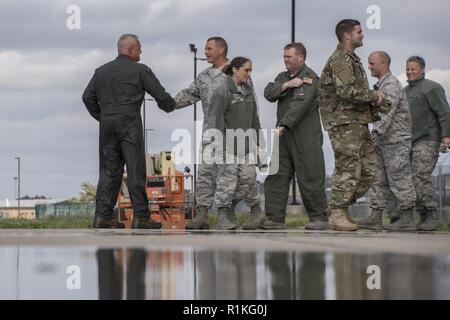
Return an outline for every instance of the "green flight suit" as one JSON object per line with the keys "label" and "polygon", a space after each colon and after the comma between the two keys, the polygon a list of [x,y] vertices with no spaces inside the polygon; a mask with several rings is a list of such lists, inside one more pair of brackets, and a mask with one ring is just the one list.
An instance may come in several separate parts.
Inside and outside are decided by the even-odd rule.
{"label": "green flight suit", "polygon": [[[318,86],[319,76],[305,64],[296,74],[291,76],[289,72],[283,72],[278,75],[275,80],[266,86],[264,94],[266,99],[271,102],[278,101],[277,112],[277,127],[283,126],[287,129],[279,140],[279,165],[278,172],[269,175],[264,183],[265,195],[265,209],[268,219],[275,222],[285,223],[286,208],[291,180],[296,173],[303,204],[310,220],[312,221],[327,220],[325,212],[327,205],[325,191],[325,167],[322,147],[323,137],[318,107]],[[295,77],[312,80],[312,84],[303,83],[301,87],[288,89],[282,92],[282,85]],[[272,163],[277,155],[272,154]]]}

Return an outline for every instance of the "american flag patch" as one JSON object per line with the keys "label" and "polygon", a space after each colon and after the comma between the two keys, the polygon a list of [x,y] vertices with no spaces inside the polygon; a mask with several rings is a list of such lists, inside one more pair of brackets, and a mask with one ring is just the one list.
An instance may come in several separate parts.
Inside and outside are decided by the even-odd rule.
{"label": "american flag patch", "polygon": [[312,85],[313,83],[313,79],[311,78],[306,78],[306,76],[303,80],[303,83],[306,84]]}

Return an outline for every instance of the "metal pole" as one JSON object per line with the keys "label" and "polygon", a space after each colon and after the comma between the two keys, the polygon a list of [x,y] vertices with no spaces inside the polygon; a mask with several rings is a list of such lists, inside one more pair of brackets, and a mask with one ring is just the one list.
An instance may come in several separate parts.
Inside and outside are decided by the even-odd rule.
{"label": "metal pole", "polygon": [[19,219],[21,217],[20,202],[21,195],[20,190],[21,183],[20,166],[20,157],[16,157],[14,158],[18,160],[18,199],[18,215]]}
{"label": "metal pole", "polygon": [[149,140],[147,135],[149,131],[154,131],[154,129],[152,128],[148,128],[150,129],[146,129],[145,132],[146,144],[145,146],[147,151],[146,152],[146,153],[150,153],[150,149],[147,145]]}
{"label": "metal pole", "polygon": [[[291,21],[291,42],[294,43],[295,41],[295,0],[292,0]],[[294,174],[292,181],[292,205],[297,205],[298,203],[296,199],[296,177]]]}
{"label": "metal pole", "polygon": [[14,192],[15,194],[14,199],[17,200],[17,183],[18,177],[13,177],[14,181]]}
{"label": "metal pole", "polygon": [[294,43],[295,41],[295,0],[292,0],[292,6],[291,15],[292,13],[291,22],[291,42]]}
{"label": "metal pole", "polygon": [[[196,140],[196,130],[197,110],[197,103],[194,103],[194,128],[193,132],[194,138],[194,173],[193,177],[194,187],[196,191],[196,186],[197,168],[197,154],[196,145],[197,147]],[[196,80],[197,74],[197,48],[194,48],[193,53],[194,51],[194,81]]]}
{"label": "metal pole", "polygon": [[[194,103],[194,133],[193,131],[194,139],[194,172],[193,176],[194,190],[194,195],[195,193],[196,187],[197,167],[197,154],[196,145],[197,147],[196,140],[196,131],[197,111],[197,105],[198,104]],[[207,61],[206,60],[208,59],[202,58],[197,58],[197,49],[193,43],[189,44],[190,50],[190,51],[194,53],[194,81],[196,80],[197,74],[197,60]]]}

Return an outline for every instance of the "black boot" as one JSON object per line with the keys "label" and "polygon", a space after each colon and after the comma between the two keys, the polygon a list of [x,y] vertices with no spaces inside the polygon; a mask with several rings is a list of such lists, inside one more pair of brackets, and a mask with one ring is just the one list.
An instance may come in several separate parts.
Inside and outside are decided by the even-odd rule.
{"label": "black boot", "polygon": [[266,218],[262,224],[261,223],[260,228],[268,230],[282,230],[287,229],[287,225],[283,222],[279,222],[271,220],[268,218]]}
{"label": "black boot", "polygon": [[313,220],[305,225],[305,230],[325,230],[329,229],[328,222],[328,220],[318,219],[320,220]]}
{"label": "black boot", "polygon": [[132,227],[134,229],[161,229],[162,225],[161,223],[154,220],[149,216],[145,217],[138,217],[134,216],[133,218]]}
{"label": "black boot", "polygon": [[93,221],[93,228],[96,229],[121,229],[126,228],[124,224],[112,218],[106,218],[99,216],[95,215]]}
{"label": "black boot", "polygon": [[331,212],[332,211],[328,208],[327,207],[322,215],[316,215],[314,216],[308,215],[310,222],[305,225],[305,230],[324,230],[329,229],[329,226],[328,217]]}

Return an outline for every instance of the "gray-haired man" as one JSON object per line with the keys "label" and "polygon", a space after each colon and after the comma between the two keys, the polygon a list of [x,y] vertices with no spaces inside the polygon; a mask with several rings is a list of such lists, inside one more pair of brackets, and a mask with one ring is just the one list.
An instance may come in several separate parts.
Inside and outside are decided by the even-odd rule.
{"label": "gray-haired man", "polygon": [[100,123],[100,139],[99,143],[100,173],[96,197],[96,207],[93,228],[124,228],[123,224],[113,219],[113,212],[121,186],[125,163],[127,167],[128,186],[134,213],[132,227],[139,229],[161,229],[161,223],[152,220],[150,216],[146,191],[146,176],[142,121],[139,111],[146,91],[156,100],[158,107],[167,112],[173,111],[176,102],[164,89],[150,68],[143,64],[137,63],[140,59],[141,47],[138,36],[130,34],[124,34],[117,40],[118,54],[116,59],[97,68],[82,96],[83,101],[88,111]]}
{"label": "gray-haired man", "polygon": [[383,211],[386,209],[391,191],[397,200],[400,219],[394,223],[386,225],[385,228],[391,230],[416,230],[413,211],[416,199],[411,170],[410,161],[411,139],[411,116],[407,97],[399,80],[391,73],[390,68],[391,59],[387,53],[382,51],[376,51],[369,55],[368,62],[371,75],[379,79],[374,88],[380,91],[391,101],[391,110],[386,114],[380,114],[381,119],[373,124],[372,136],[375,142],[377,166],[375,179],[369,192],[371,213],[368,218],[359,222],[359,227],[369,229],[383,229],[382,222]]}

